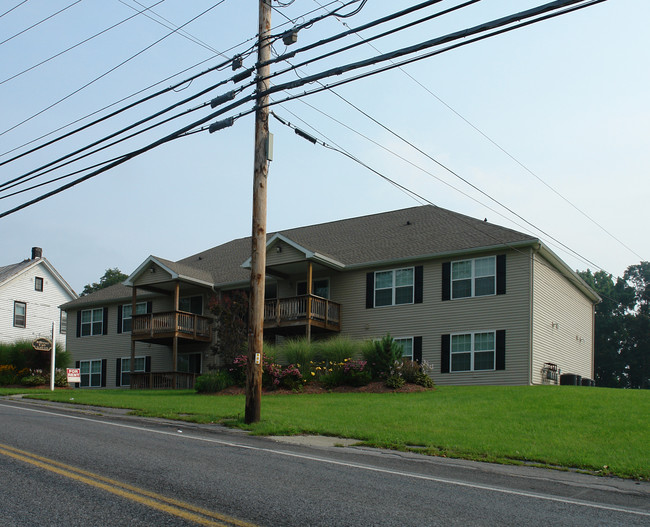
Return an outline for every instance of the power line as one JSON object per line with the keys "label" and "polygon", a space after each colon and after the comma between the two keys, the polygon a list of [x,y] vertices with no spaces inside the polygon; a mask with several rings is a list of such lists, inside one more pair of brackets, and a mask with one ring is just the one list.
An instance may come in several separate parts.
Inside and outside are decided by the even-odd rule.
{"label": "power line", "polygon": [[107,71],[55,102],[33,115],[14,125],[8,129],[0,133],[1,136],[13,130],[29,121],[71,97],[122,66],[180,30],[183,27],[189,24],[226,1],[227,0],[220,0],[220,1],[189,20],[178,28],[173,30],[154,42]]}
{"label": "power line", "polygon": [[14,10],[27,2],[29,0],[24,0],[20,2],[20,3],[6,11],[0,14],[0,18],[6,15]]}
{"label": "power line", "polygon": [[[1,214],[0,218],[15,212],[73,186],[140,154],[164,143],[177,138],[212,119],[260,96],[283,90],[301,86],[309,82],[313,82],[329,76],[340,74],[339,69],[326,71],[300,80],[287,83],[270,88],[263,93],[255,96],[247,96],[147,146],[126,155],[124,159],[102,168],[87,176],[49,193]],[[544,6],[492,21],[473,28],[434,39],[414,47],[431,46],[441,41],[447,42],[451,40],[510,23],[511,21],[534,16],[540,13],[549,11],[565,5],[579,3],[580,0],[555,1]],[[600,3],[605,0],[591,0],[591,2],[571,9],[551,14],[528,21],[462,42],[446,48],[408,59],[406,62],[413,62],[486,38],[555,16],[596,3]],[[362,75],[341,81],[297,95],[288,97],[280,101],[271,101],[269,106],[298,98],[361,78],[394,68],[401,64],[392,64]],[[347,65],[343,68],[349,71],[381,60],[386,60],[396,54],[405,54],[413,48],[412,46],[376,58]],[[241,115],[252,113],[255,109],[248,111]]]}
{"label": "power line", "polygon": [[[347,157],[380,177],[414,199],[421,204],[419,200],[449,214],[462,221],[471,228],[492,239],[499,244],[521,254],[535,262],[534,255],[528,255],[512,244],[501,239],[486,230],[480,229],[475,221],[471,222],[463,216],[438,206],[433,202],[420,194],[390,178],[367,164],[341,147],[334,147],[298,129],[292,124],[273,114],[281,123],[293,129],[296,133],[314,144],[318,144],[323,147],[341,154]],[[566,278],[575,285],[580,286],[588,285],[578,276],[572,273],[571,277]],[[543,261],[539,260],[539,264],[553,270],[552,266]],[[569,298],[574,298],[561,291],[559,292]]]}
{"label": "power line", "polygon": [[126,22],[150,9],[155,6],[165,1],[166,0],[159,0],[157,3],[150,7],[148,7],[112,25],[72,46],[69,47],[64,50],[57,53],[40,62],[25,69],[1,81],[0,80],[0,85],[12,80],[56,58],[78,47]]}
{"label": "power line", "polygon": [[[81,2],[83,0],[77,0],[72,3],[68,5],[60,10],[32,25],[4,40],[0,42],[0,46],[11,40],[41,24]],[[7,13],[11,11],[10,9]]]}
{"label": "power line", "polygon": [[[641,260],[645,260],[639,254],[576,205],[534,172],[527,166],[488,135],[438,96],[404,69],[400,66],[399,70],[426,91],[439,102],[500,150],[527,172],[537,179],[548,188],[603,231],[622,246],[627,249]],[[370,43],[372,39],[365,39],[354,30],[350,30],[355,32],[362,41],[372,47],[378,53],[382,52]],[[331,90],[334,94],[343,99],[346,103],[351,104],[337,93]],[[341,21],[344,26],[349,28],[345,22]],[[416,146],[416,150],[420,151]]]}

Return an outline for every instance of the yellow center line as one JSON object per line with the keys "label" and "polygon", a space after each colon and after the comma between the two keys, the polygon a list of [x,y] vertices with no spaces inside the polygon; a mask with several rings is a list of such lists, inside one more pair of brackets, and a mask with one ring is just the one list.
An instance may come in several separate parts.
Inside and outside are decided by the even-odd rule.
{"label": "yellow center line", "polygon": [[[202,525],[220,527],[235,525],[239,527],[256,527],[255,524],[242,521],[235,518],[199,507],[115,480],[66,464],[6,445],[0,443],[0,454],[25,462],[49,471],[106,491],[130,500]],[[220,521],[214,521],[209,518]]]}

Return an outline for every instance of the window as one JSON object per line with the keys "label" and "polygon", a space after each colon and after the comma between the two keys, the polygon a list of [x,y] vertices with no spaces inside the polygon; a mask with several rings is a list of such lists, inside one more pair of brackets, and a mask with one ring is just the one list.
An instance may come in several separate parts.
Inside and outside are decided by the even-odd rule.
{"label": "window", "polygon": [[185,297],[180,299],[179,304],[179,310],[185,312],[192,313],[198,315],[202,315],[203,311],[203,298],[199,295],[200,296]]}
{"label": "window", "polygon": [[[130,386],[130,374],[131,370],[130,363],[130,357],[128,358],[122,358],[120,362],[121,363],[120,386]],[[145,357],[135,357],[134,366],[134,372],[145,372],[145,368],[146,362]]]}
{"label": "window", "polygon": [[[122,325],[121,332],[130,332],[132,328],[132,304],[126,304],[122,306]],[[136,314],[147,314],[147,302],[136,303]]]}
{"label": "window", "polygon": [[103,315],[104,311],[102,307],[97,309],[85,310],[81,311],[81,336],[101,335],[103,332]]}
{"label": "window", "polygon": [[60,314],[60,323],[59,330],[60,334],[66,334],[67,330],[67,312],[61,309]]}
{"label": "window", "polygon": [[35,277],[35,291],[43,292],[43,278],[41,277]]}
{"label": "window", "polygon": [[179,354],[177,361],[177,371],[182,372],[188,373],[192,373],[201,374],[201,353],[191,353],[189,354]]}
{"label": "window", "polygon": [[[324,298],[329,298],[329,279],[325,278],[323,279],[317,279],[312,281],[312,294]],[[296,284],[297,294],[298,296],[307,295],[307,281],[301,281]]]}
{"label": "window", "polygon": [[79,365],[81,381],[80,386],[83,387],[102,387],[102,360],[88,360],[86,361],[80,361]]}
{"label": "window", "polygon": [[413,337],[407,338],[394,338],[395,343],[401,345],[403,349],[403,355],[402,353],[403,358],[407,358],[413,361]]}
{"label": "window", "polygon": [[404,304],[409,304],[414,302],[414,268],[406,268],[394,270],[374,272],[374,307]]}
{"label": "window", "polygon": [[492,295],[496,294],[496,257],[491,256],[489,257],[453,262],[451,264],[451,298],[454,299],[471,297]]}
{"label": "window", "polygon": [[267,282],[265,285],[265,299],[277,299],[278,297],[278,286],[277,282]]}
{"label": "window", "polygon": [[495,331],[482,332],[451,335],[451,372],[491,370],[495,370],[495,352],[496,346]]}
{"label": "window", "polygon": [[22,328],[26,328],[26,303],[17,301],[14,301],[14,321],[13,323],[14,327]]}

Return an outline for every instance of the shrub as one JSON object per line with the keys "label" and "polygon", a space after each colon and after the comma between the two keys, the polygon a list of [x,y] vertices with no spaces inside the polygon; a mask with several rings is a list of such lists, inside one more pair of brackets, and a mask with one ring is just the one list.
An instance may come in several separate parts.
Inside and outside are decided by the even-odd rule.
{"label": "shrub", "polygon": [[17,372],[15,367],[11,365],[7,364],[2,364],[4,365],[0,365],[0,386],[12,385],[17,383]]}
{"label": "shrub", "polygon": [[395,362],[402,360],[403,351],[403,347],[395,342],[396,341],[388,334],[379,341],[366,341],[363,346],[362,351],[363,356],[366,361],[374,379],[382,378],[384,379],[388,377]]}
{"label": "shrub", "polygon": [[306,338],[288,340],[281,345],[278,350],[278,355],[283,357],[287,364],[296,365],[300,370],[303,377],[308,376],[310,371],[310,364],[314,357],[314,348]]}
{"label": "shrub", "polygon": [[401,376],[396,374],[393,374],[388,376],[385,382],[386,386],[390,388],[395,389],[402,387],[406,383],[405,379]]}
{"label": "shrub", "polygon": [[228,372],[224,370],[217,370],[200,376],[196,379],[194,387],[197,393],[216,393],[234,384],[234,381]]}
{"label": "shrub", "polygon": [[314,343],[314,355],[318,361],[322,361],[334,363],[340,363],[347,359],[351,359],[360,355],[361,343],[344,336],[339,336]]}
{"label": "shrub", "polygon": [[419,374],[422,369],[420,365],[415,361],[408,359],[402,359],[401,364],[400,372],[406,383],[415,384]]}
{"label": "shrub", "polygon": [[28,375],[20,379],[20,383],[25,386],[37,386],[49,384],[49,379],[45,376],[41,370],[34,370]]}
{"label": "shrub", "polygon": [[[291,364],[283,367],[272,360],[272,357],[268,357],[264,354],[262,366],[262,386],[272,389],[282,387],[294,390],[301,388],[305,381],[301,372],[296,365]],[[248,360],[247,356],[243,355],[234,358],[234,363],[230,371],[237,384],[241,386],[245,385],[246,379],[246,372]]]}

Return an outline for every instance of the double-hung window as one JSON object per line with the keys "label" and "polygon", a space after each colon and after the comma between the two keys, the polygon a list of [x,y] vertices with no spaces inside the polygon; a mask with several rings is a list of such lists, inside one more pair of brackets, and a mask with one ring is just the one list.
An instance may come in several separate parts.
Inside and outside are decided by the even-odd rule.
{"label": "double-hung window", "polygon": [[14,301],[14,309],[13,326],[20,328],[26,328],[26,303],[24,302]]}
{"label": "double-hung window", "polygon": [[103,308],[95,308],[97,309],[83,310],[81,313],[81,336],[101,335],[103,332],[103,315],[104,311]]}
{"label": "double-hung window", "polygon": [[495,331],[489,331],[483,332],[456,334],[451,334],[451,372],[471,371],[495,370]]}
{"label": "double-hung window", "polygon": [[374,307],[409,304],[414,303],[414,267],[407,268],[375,272],[374,277]]}
{"label": "double-hung window", "polygon": [[81,387],[102,387],[102,359],[99,360],[94,360],[80,361],[79,365],[80,369]]}
{"label": "double-hung window", "polygon": [[43,292],[43,287],[44,281],[42,277],[35,277],[35,291]]}
{"label": "double-hung window", "polygon": [[403,351],[402,358],[413,360],[413,340],[412,336],[407,338],[395,338],[394,341],[397,344],[402,346]]}
{"label": "double-hung window", "polygon": [[[122,307],[122,325],[121,332],[130,332],[132,329],[132,304],[124,304]],[[147,314],[147,302],[136,303],[136,315],[143,314]]]}
{"label": "double-hung window", "polygon": [[496,257],[492,256],[488,257],[451,262],[451,298],[453,299],[482,296],[487,296],[496,294]]}
{"label": "double-hung window", "polygon": [[[123,386],[130,386],[130,371],[131,373],[130,357],[128,358],[122,358],[120,362],[121,366],[120,385]],[[145,372],[145,366],[146,362],[145,357],[135,357],[134,366],[134,372]]]}
{"label": "double-hung window", "polygon": [[60,320],[59,333],[62,334],[66,334],[67,330],[67,312],[61,309],[60,314]]}

